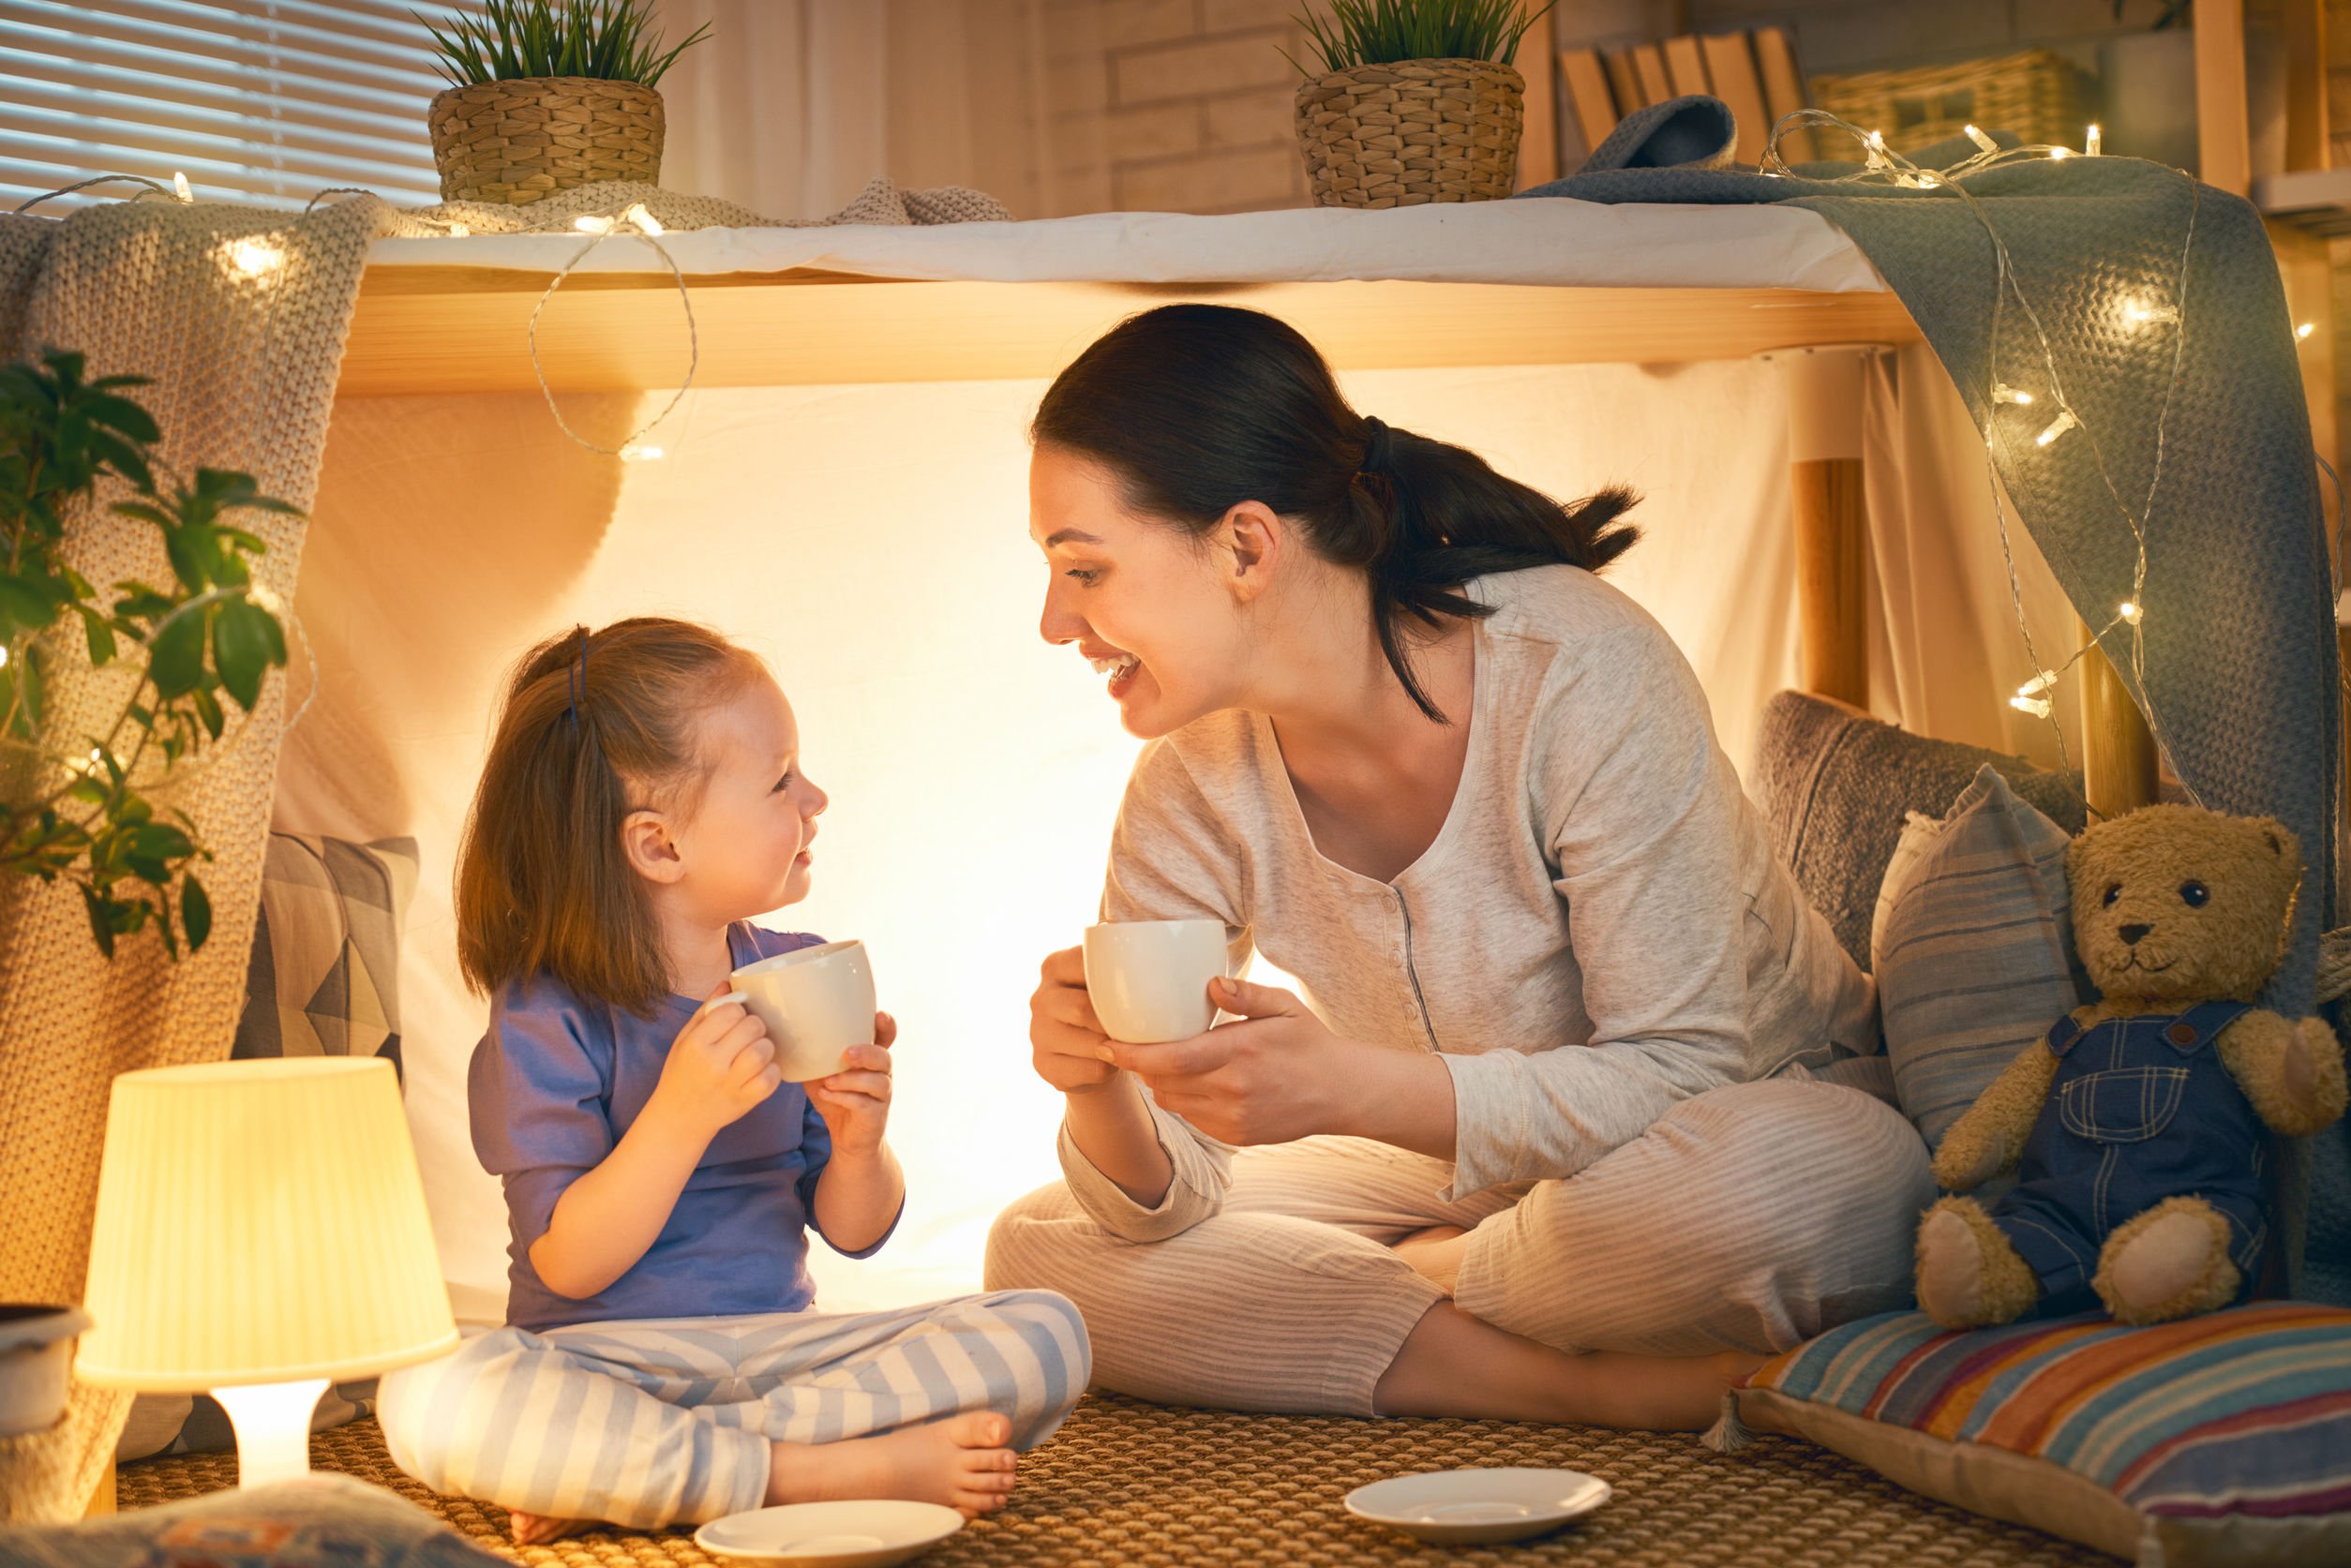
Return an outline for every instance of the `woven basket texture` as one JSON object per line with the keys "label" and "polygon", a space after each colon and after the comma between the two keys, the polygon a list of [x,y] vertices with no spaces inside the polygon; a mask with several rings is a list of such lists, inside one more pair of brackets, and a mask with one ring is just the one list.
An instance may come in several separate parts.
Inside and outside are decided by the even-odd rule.
{"label": "woven basket texture", "polygon": [[500,81],[447,89],[431,99],[427,118],[443,200],[527,204],[565,189],[604,181],[657,184],[665,137],[664,106],[659,93],[635,82],[560,77]]}
{"label": "woven basket texture", "polygon": [[1964,133],[1966,125],[2011,132],[2029,144],[2078,146],[2090,113],[2084,74],[2065,58],[2046,50],[2032,50],[1947,65],[1812,78],[1809,83],[1816,105],[1861,127],[1881,131],[1889,147],[1907,154]]}
{"label": "woven basket texture", "polygon": [[[1054,1440],[1021,1458],[1018,1485],[1005,1512],[970,1525],[920,1558],[924,1568],[1174,1568],[1217,1563],[1238,1568],[1483,1568],[1557,1563],[1596,1568],[2112,1568],[2113,1561],[2086,1547],[1920,1498],[1824,1449],[1771,1438],[1735,1456],[1714,1455],[1691,1436],[1454,1420],[1380,1420],[1178,1410],[1107,1394],[1086,1398]],[[1569,1467],[1600,1475],[1616,1488],[1612,1501],[1587,1519],[1553,1534],[1513,1546],[1430,1547],[1347,1515],[1342,1499],[1354,1487],[1395,1474],[1472,1466]],[[532,1568],[727,1568],[695,1546],[690,1531],[600,1531],[541,1546],[515,1548],[506,1538],[506,1513],[493,1505],[437,1495],[393,1467],[372,1419],[313,1436],[312,1464],[367,1479],[423,1507],[475,1544]],[[144,1507],[233,1486],[233,1456],[194,1455],[126,1465],[119,1479],[122,1507]]]}
{"label": "woven basket texture", "polygon": [[1296,90],[1295,117],[1310,184],[1319,205],[1384,208],[1435,202],[1494,200],[1511,195],[1523,119],[1524,79],[1512,67],[1481,60],[1440,59],[1367,65],[1310,79]]}

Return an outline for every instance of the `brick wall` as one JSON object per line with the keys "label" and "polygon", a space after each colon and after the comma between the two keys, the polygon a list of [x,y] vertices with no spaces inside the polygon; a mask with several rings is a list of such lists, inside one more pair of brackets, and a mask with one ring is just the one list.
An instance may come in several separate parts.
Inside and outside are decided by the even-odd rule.
{"label": "brick wall", "polygon": [[1279,51],[1305,59],[1302,32],[1293,21],[1301,0],[1050,0],[1046,9],[1049,125],[1064,206],[1069,210],[1153,210],[1206,213],[1237,212],[1307,204],[1307,187],[1291,124],[1292,100],[1299,75]]}

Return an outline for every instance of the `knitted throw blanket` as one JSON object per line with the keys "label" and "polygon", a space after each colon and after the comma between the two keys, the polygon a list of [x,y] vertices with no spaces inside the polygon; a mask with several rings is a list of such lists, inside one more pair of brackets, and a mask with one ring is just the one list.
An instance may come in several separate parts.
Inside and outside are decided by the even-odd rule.
{"label": "knitted throw blanket", "polygon": [[[2037,315],[2068,397],[2087,427],[2037,446],[2053,411],[2041,344],[2012,295],[1992,343],[1998,261],[1984,224],[1953,191],[1834,181],[1858,165],[1817,162],[1781,178],[1729,169],[1730,112],[1717,99],[1693,96],[1628,117],[1578,174],[1520,194],[1603,202],[1790,203],[1818,211],[1858,244],[1910,313],[1954,381],[1977,426],[1993,426],[1992,457],[2010,500],[2087,624],[2101,628],[2132,594],[2135,543],[2116,497],[2143,517],[2146,538],[2144,690],[2133,679],[2125,637],[2107,643],[2180,777],[2213,810],[2276,816],[2299,835],[2309,868],[2288,951],[2264,1003],[2293,1017],[2312,1012],[2320,932],[2338,924],[2341,708],[2332,592],[2317,470],[2281,275],[2259,216],[2250,204],[2152,162],[2117,157],[2021,160],[1969,177],[1967,185],[2006,246],[2016,284]],[[2310,1187],[2306,1292],[2351,1304],[2351,1131],[2341,1126],[2301,1144]],[[2001,379],[2044,395],[2030,410],[1992,405],[1994,349]],[[1960,140],[1914,155],[1920,167],[1948,168],[1976,150]],[[2129,320],[2125,302],[2179,307],[2178,322]],[[2052,668],[2071,647],[2040,652]]]}
{"label": "knitted throw blanket", "polygon": [[[410,214],[367,195],[300,214],[154,198],[86,208],[65,218],[0,215],[0,351],[17,361],[52,347],[83,351],[92,376],[135,372],[154,381],[133,393],[161,426],[161,459],[179,473],[202,466],[249,470],[266,493],[307,507],[314,498],[333,398],[368,243],[380,235],[436,235],[453,219],[482,232],[571,229],[574,217],[642,201],[666,227],[757,226],[765,220],[729,203],[630,185],[599,185],[520,209],[463,203]],[[172,964],[150,933],[102,958],[75,889],[13,878],[0,885],[0,1301],[67,1304],[82,1300],[111,1078],[126,1069],[226,1058],[242,1004],[270,815],[282,714],[282,681],[270,681],[260,705],[157,798],[187,812],[217,860],[202,872],[216,911],[212,937],[201,953]],[[0,1441],[0,1523],[76,1517],[112,1454],[129,1396],[75,1385],[67,1415],[52,1431]],[[155,530],[107,513],[105,495],[69,529],[73,563],[95,584],[170,576]],[[87,670],[77,629],[54,642],[50,724],[56,746],[91,732],[124,698],[122,673]],[[904,192],[878,179],[833,221],[898,224],[1008,217],[993,200],[964,189]],[[239,520],[269,544],[258,581],[292,604],[303,545],[303,520],[262,513]],[[251,235],[283,250],[285,264],[257,278],[233,265],[228,247]]]}

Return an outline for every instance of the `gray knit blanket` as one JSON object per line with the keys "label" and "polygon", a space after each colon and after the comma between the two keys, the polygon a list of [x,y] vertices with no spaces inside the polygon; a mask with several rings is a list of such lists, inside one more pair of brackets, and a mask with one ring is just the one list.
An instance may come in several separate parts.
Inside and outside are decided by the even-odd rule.
{"label": "gray knit blanket", "polygon": [[[1609,203],[1789,203],[1819,212],[1861,247],[1917,322],[1980,427],[1993,426],[1992,457],[2012,503],[2087,624],[2102,628],[2132,592],[2136,545],[2116,495],[2145,521],[2144,681],[2134,681],[2124,627],[2106,645],[2183,782],[2213,810],[2277,816],[2299,835],[2310,869],[2285,959],[2264,1002],[2291,1016],[2313,1011],[2319,934],[2336,925],[2342,742],[2334,609],[2320,484],[2282,277],[2258,214],[2251,204],[2153,162],[2111,157],[2014,161],[1967,178],[1983,217],[1951,190],[1849,180],[1858,162],[1811,163],[1777,177],[1730,168],[1730,112],[1715,99],[1692,97],[1630,116],[1576,175],[1520,193]],[[2351,1131],[2341,1126],[2300,1145],[2286,1201],[2289,1230],[2307,1227],[2300,1292],[2351,1305]],[[2036,445],[2051,411],[2040,339],[2012,293],[1993,341],[1998,261],[1986,218],[2005,245],[2014,283],[2037,316],[2066,393],[2085,427]],[[2031,410],[1992,402],[1994,353],[2001,379],[2043,393]],[[1950,168],[1977,149],[1963,140],[1911,156],[1924,168]],[[2154,309],[2156,320],[2132,320],[2125,302]],[[2044,666],[2070,650],[2041,649]]]}

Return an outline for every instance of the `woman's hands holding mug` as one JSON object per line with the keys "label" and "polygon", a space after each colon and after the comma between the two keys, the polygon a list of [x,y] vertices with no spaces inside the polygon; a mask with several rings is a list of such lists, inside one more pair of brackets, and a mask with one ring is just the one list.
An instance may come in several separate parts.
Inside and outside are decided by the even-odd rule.
{"label": "woman's hands holding mug", "polygon": [[1247,1146],[1283,1142],[1310,1135],[1345,1130],[1340,1104],[1350,1077],[1344,1060],[1355,1046],[1333,1033],[1292,992],[1219,977],[1209,982],[1209,997],[1219,1008],[1239,1019],[1182,1040],[1149,1045],[1103,1040],[1099,1053],[1102,1060],[1133,1072],[1149,1087],[1157,1103],[1220,1142]]}
{"label": "woman's hands holding mug", "polygon": [[1033,1068],[1047,1083],[1066,1094],[1082,1094],[1101,1088],[1116,1080],[1117,1069],[1102,1056],[1108,1042],[1086,987],[1082,948],[1072,948],[1049,954],[1041,967],[1040,983],[1031,999],[1031,1037]]}

